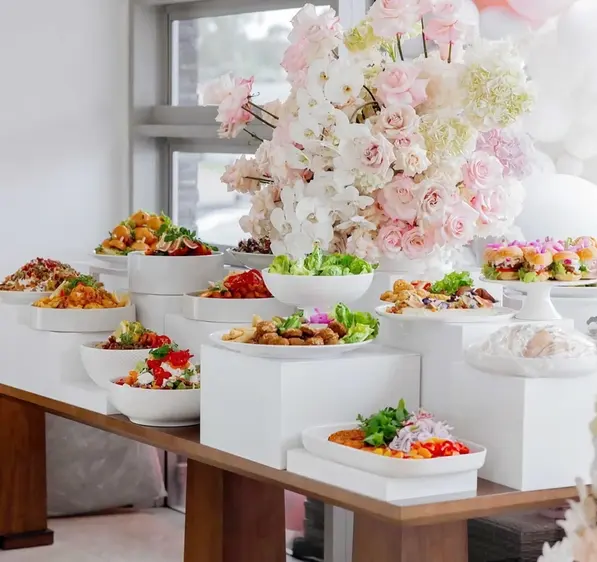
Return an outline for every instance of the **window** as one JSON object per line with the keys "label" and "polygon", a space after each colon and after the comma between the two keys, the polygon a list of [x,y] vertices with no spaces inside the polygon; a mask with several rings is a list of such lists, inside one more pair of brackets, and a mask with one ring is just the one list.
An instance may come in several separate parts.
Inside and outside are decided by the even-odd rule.
{"label": "window", "polygon": [[226,187],[220,180],[226,165],[231,164],[241,155],[237,154],[176,152],[173,155],[173,219],[182,226],[195,230],[202,239],[218,244],[234,246],[246,235],[239,226],[239,219],[250,210],[250,196],[227,191]]}

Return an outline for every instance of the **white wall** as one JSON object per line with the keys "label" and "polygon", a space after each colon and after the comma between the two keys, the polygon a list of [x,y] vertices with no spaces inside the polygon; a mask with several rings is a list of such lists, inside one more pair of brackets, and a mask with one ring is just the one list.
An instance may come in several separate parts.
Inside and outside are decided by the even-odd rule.
{"label": "white wall", "polygon": [[3,242],[0,252],[0,275],[9,273],[31,258],[38,256],[62,259],[83,259],[128,210],[128,0],[1,0],[0,9],[0,238]]}

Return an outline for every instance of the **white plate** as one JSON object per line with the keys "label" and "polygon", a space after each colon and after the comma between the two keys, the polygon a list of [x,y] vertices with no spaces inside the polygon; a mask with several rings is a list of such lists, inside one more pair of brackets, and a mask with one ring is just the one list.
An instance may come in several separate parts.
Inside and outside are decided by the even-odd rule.
{"label": "white plate", "polygon": [[210,282],[222,279],[224,271],[224,256],[220,251],[206,256],[150,256],[140,253],[132,253],[128,255],[129,290],[134,293],[157,295],[181,295],[198,291],[208,286]]}
{"label": "white plate", "polygon": [[367,291],[372,284],[374,273],[367,274],[340,276],[307,276],[272,274],[265,268],[262,272],[265,283],[272,295],[280,301],[289,304],[301,307],[318,307],[324,309],[331,308],[339,302],[349,304],[361,298]]}
{"label": "white plate", "polygon": [[323,346],[283,346],[250,344],[226,341],[222,341],[222,336],[230,332],[228,330],[223,330],[210,334],[209,338],[212,343],[225,349],[250,356],[268,358],[302,360],[326,358],[356,350],[375,341],[373,340],[352,344],[342,344]]}
{"label": "white plate", "polygon": [[93,251],[92,255],[95,259],[111,264],[113,267],[121,269],[126,269],[128,260],[128,256],[124,255],[100,254]]}
{"label": "white plate", "polygon": [[250,269],[256,269],[261,270],[269,267],[275,256],[272,254],[261,254],[240,252],[230,249],[226,250],[234,259],[238,263]]}
{"label": "white plate", "polygon": [[136,316],[134,304],[123,307],[107,309],[59,309],[30,307],[30,327],[41,331],[86,333],[84,332],[113,332],[122,320],[135,321]]}
{"label": "white plate", "polygon": [[193,320],[212,322],[237,323],[251,323],[254,315],[267,319],[277,316],[286,317],[291,315],[297,310],[294,306],[284,304],[273,298],[233,299],[225,299],[200,297],[200,292],[187,294],[183,296],[182,312],[184,317]]}
{"label": "white plate", "polygon": [[178,427],[194,425],[199,423],[200,415],[200,389],[174,390],[154,390],[137,388],[118,385],[112,382],[108,387],[109,399],[116,409],[129,418],[131,422],[141,425],[157,427]]}
{"label": "white plate", "polygon": [[502,307],[494,307],[490,309],[450,310],[437,311],[437,312],[421,309],[405,309],[402,314],[396,314],[386,311],[392,304],[387,304],[374,309],[379,316],[399,321],[422,320],[428,320],[449,323],[480,323],[499,322],[507,320],[513,317],[517,313],[513,309]]}
{"label": "white plate", "polygon": [[108,350],[96,347],[104,342],[91,342],[80,345],[80,349],[81,359],[87,373],[96,384],[104,389],[108,388],[112,380],[127,376],[130,371],[134,369],[138,362],[145,360],[148,356],[150,349],[118,350]]}
{"label": "white plate", "polygon": [[47,297],[53,293],[49,292],[20,291],[0,291],[0,302],[11,304],[28,305],[33,303],[40,299]]}
{"label": "white plate", "polygon": [[306,450],[314,455],[344,465],[384,477],[395,478],[414,478],[471,471],[480,469],[484,465],[486,454],[486,448],[463,440],[458,440],[470,448],[470,454],[450,457],[423,459],[402,459],[387,457],[366,452],[328,441],[329,436],[338,431],[358,428],[358,423],[350,422],[349,423],[326,425],[307,429],[302,432],[302,441]]}

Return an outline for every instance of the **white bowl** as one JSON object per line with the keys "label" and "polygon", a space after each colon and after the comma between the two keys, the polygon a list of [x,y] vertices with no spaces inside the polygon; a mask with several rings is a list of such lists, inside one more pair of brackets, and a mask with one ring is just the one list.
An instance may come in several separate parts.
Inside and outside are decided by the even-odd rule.
{"label": "white bowl", "polygon": [[223,277],[224,256],[220,251],[211,255],[205,256],[150,256],[140,253],[132,253],[128,255],[129,291],[136,293],[158,295],[180,295],[201,290],[211,282],[219,280]]}
{"label": "white bowl", "polygon": [[235,258],[235,260],[244,266],[250,269],[256,269],[261,270],[269,267],[271,264],[275,256],[272,254],[261,254],[241,252],[230,249],[226,251]]}
{"label": "white bowl", "polygon": [[330,308],[339,302],[348,304],[361,298],[368,290],[373,280],[374,273],[342,276],[305,276],[272,274],[265,268],[262,273],[266,286],[275,298],[284,303],[297,306]]}
{"label": "white bowl", "polygon": [[129,305],[124,307],[107,309],[59,309],[30,307],[30,327],[41,331],[64,332],[113,332],[122,320],[135,321],[136,313],[134,305]]}
{"label": "white bowl", "polygon": [[257,315],[264,319],[270,319],[275,316],[287,317],[293,314],[297,308],[291,305],[284,304],[273,298],[233,299],[225,299],[200,297],[198,293],[191,293],[183,296],[182,312],[184,317],[189,319],[209,322],[238,323],[251,324],[253,316]]}
{"label": "white bowl", "polygon": [[302,436],[303,444],[306,450],[316,456],[347,466],[384,477],[395,478],[414,478],[466,472],[479,469],[484,465],[486,456],[486,448],[467,441],[458,440],[470,448],[470,453],[466,455],[425,459],[401,459],[382,456],[348,447],[328,440],[331,434],[341,430],[358,428],[358,424],[350,422],[343,424],[334,424],[310,428],[303,431]]}
{"label": "white bowl", "polygon": [[104,389],[108,389],[111,381],[128,375],[140,361],[144,361],[148,356],[150,349],[117,350],[107,349],[96,347],[103,342],[91,342],[80,345],[80,353],[82,361],[87,373],[96,384]]}
{"label": "white bowl", "polygon": [[127,266],[128,259],[127,255],[103,254],[98,253],[94,251],[92,255],[96,259],[104,262],[109,264],[113,267],[118,269],[122,269],[126,270]]}
{"label": "white bowl", "polygon": [[40,299],[47,297],[53,293],[51,292],[20,291],[0,291],[0,302],[8,304],[28,305],[33,303]]}
{"label": "white bowl", "polygon": [[142,425],[157,427],[178,427],[194,425],[199,423],[200,415],[200,389],[174,390],[151,390],[119,385],[112,381],[108,388],[109,398],[116,409],[129,418],[131,422]]}

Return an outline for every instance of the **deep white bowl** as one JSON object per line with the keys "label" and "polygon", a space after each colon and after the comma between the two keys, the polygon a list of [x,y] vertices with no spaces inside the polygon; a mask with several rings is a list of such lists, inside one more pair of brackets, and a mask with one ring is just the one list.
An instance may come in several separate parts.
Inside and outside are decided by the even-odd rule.
{"label": "deep white bowl", "polygon": [[348,304],[357,300],[365,294],[373,281],[374,273],[342,276],[304,276],[275,274],[269,273],[268,269],[264,269],[262,273],[266,286],[275,298],[284,303],[297,306],[329,308],[340,302]]}
{"label": "deep white bowl", "polygon": [[269,319],[275,316],[287,317],[295,312],[296,307],[282,303],[274,298],[232,299],[224,299],[200,297],[198,293],[191,293],[183,296],[183,304],[182,311],[184,317],[189,319],[210,322],[251,324],[253,316],[257,315],[264,319]]}
{"label": "deep white bowl", "polygon": [[82,361],[87,373],[96,384],[107,390],[112,380],[124,377],[141,361],[145,360],[148,356],[150,349],[118,350],[108,350],[97,347],[103,342],[91,342],[80,345],[80,353]]}
{"label": "deep white bowl", "polygon": [[134,293],[157,295],[180,295],[197,291],[222,278],[224,273],[223,267],[225,262],[223,253],[218,252],[207,256],[150,256],[140,253],[131,253],[128,257],[129,290]]}
{"label": "deep white bowl", "polygon": [[256,269],[261,270],[269,267],[271,264],[275,256],[272,254],[261,254],[240,252],[228,248],[228,253],[234,257],[237,262],[250,269]]}
{"label": "deep white bowl", "polygon": [[42,308],[30,306],[30,327],[41,331],[64,332],[113,332],[122,321],[136,321],[136,307],[132,304],[124,307],[105,309],[62,309]]}
{"label": "deep white bowl", "polygon": [[109,398],[116,409],[129,418],[131,422],[141,425],[157,427],[178,427],[194,425],[199,423],[200,415],[200,389],[176,390],[151,390],[119,385],[112,381],[108,388]]}
{"label": "deep white bowl", "polygon": [[18,291],[0,291],[0,302],[8,304],[27,305],[31,304],[40,299],[47,297],[53,293],[51,292]]}

